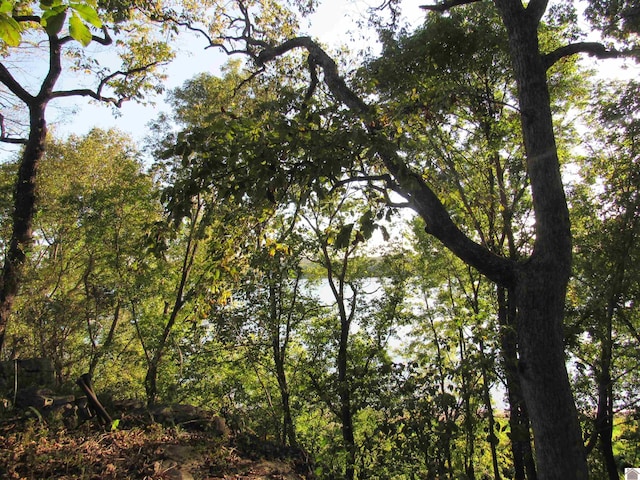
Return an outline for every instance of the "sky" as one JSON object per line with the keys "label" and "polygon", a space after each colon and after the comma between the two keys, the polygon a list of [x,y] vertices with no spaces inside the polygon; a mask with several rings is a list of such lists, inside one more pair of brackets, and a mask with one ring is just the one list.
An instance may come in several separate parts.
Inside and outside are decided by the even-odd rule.
{"label": "sky", "polygon": [[[47,118],[49,130],[59,137],[65,137],[71,134],[83,135],[93,128],[116,128],[128,134],[136,141],[143,142],[148,130],[147,125],[163,111],[170,112],[161,95],[154,98],[155,105],[141,105],[135,102],[125,102],[114,116],[112,107],[84,98],[67,98],[52,100],[47,109]],[[313,16],[308,19],[308,26],[303,32],[316,38],[331,48],[337,48],[343,44],[358,48],[363,40],[353,41],[348,31],[355,31],[356,22],[365,18],[368,4],[379,5],[382,0],[321,0],[319,7]],[[221,66],[230,58],[222,52],[213,48],[207,49],[205,40],[193,34],[182,33],[178,40],[179,55],[166,69],[166,92],[182,85],[187,80],[202,72],[218,74]],[[33,84],[32,92],[38,87],[48,62],[45,54],[32,49],[29,54],[5,60],[11,72],[25,85]],[[404,0],[403,7],[412,18],[413,23],[419,22],[423,15],[419,7],[421,0]],[[0,162],[15,158],[19,146],[0,143]],[[64,74],[55,89],[69,89],[78,87],[78,78]],[[87,48],[89,54],[108,59],[110,54],[107,48],[92,42]]]}
{"label": "sky", "polygon": [[[91,102],[85,98],[77,99],[59,99],[50,104],[47,115],[51,131],[58,136],[65,137],[71,134],[83,135],[96,126],[104,129],[116,128],[128,134],[136,141],[143,142],[148,130],[147,125],[163,111],[170,112],[162,95],[155,99],[155,105],[144,106],[133,102],[125,102],[119,112],[119,116],[114,116],[111,107]],[[309,20],[305,33],[317,38],[332,49],[345,45],[353,49],[359,49],[369,44],[360,37],[361,31],[357,25],[357,21],[366,18],[368,5],[381,5],[382,0],[322,0],[316,12]],[[167,76],[166,87],[167,91],[180,86],[187,80],[202,72],[216,74],[228,58],[225,54],[215,49],[206,49],[206,42],[195,35],[180,35],[179,42],[180,54],[166,69]],[[432,2],[428,0],[404,0],[402,4],[404,21],[417,26],[425,16],[419,5]],[[638,67],[624,71],[618,69],[615,62],[608,60],[595,65],[597,69],[604,73],[618,72],[623,76],[639,76],[640,71]],[[0,160],[14,156],[17,148],[2,144],[0,148]],[[106,48],[93,44],[88,47],[90,51],[100,52]],[[30,66],[23,66],[24,75],[34,75]],[[61,86],[68,88],[75,87],[75,83]]]}
{"label": "sky", "polygon": [[[146,126],[163,111],[170,112],[163,100],[163,96],[155,99],[156,105],[145,106],[131,102],[125,102],[119,111],[119,116],[113,116],[111,107],[89,102],[85,99],[75,100],[58,100],[48,119],[55,134],[65,137],[70,134],[85,134],[92,128],[117,128],[129,134],[136,140],[143,141],[147,131]],[[368,4],[379,5],[381,0],[323,0],[315,13],[309,20],[309,27],[305,29],[304,33],[316,38],[331,48],[337,48],[343,45],[358,48],[364,46],[363,40],[353,40],[349,32],[356,29],[356,22],[366,17]],[[206,41],[193,35],[185,34],[179,41],[181,53],[167,68],[167,91],[180,86],[187,80],[202,72],[217,74],[220,68],[229,58],[222,52],[215,49],[205,49]],[[419,23],[425,14],[418,8],[425,0],[404,0],[403,5],[403,14],[412,23]]]}

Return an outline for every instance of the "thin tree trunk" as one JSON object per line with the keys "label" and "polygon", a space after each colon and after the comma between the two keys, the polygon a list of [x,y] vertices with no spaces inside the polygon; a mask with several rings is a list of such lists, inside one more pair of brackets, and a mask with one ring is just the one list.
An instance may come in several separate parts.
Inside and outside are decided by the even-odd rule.
{"label": "thin tree trunk", "polygon": [[495,433],[496,426],[490,391],[488,373],[486,363],[486,357],[484,349],[484,343],[481,338],[479,344],[481,357],[483,389],[483,398],[488,417],[488,424],[489,432],[488,439],[490,447],[492,462],[492,466],[494,474],[494,480],[501,480],[497,452],[497,437]]}
{"label": "thin tree trunk", "polygon": [[339,410],[344,447],[346,455],[345,480],[354,480],[355,476],[356,456],[356,450],[351,402],[351,383],[348,377],[348,344],[350,328],[355,312],[357,293],[354,289],[353,295],[349,302],[351,308],[347,311],[345,292],[347,269],[351,252],[347,249],[344,253],[339,270],[334,272],[327,244],[323,242],[322,249],[328,282],[337,305],[340,322],[340,330],[338,350],[336,361],[338,388],[338,396],[340,401]]}
{"label": "thin tree trunk", "polygon": [[[442,476],[448,479],[452,471],[451,467],[452,463],[451,452],[451,435],[447,432],[438,440],[437,445],[442,445],[441,452],[437,457],[437,472],[438,476]],[[445,376],[443,368],[443,355],[440,347],[439,338],[432,316],[428,315],[430,328],[433,334],[434,343],[436,347],[436,365],[438,366],[439,380],[439,386],[440,394],[444,396],[446,392]],[[449,413],[448,408],[444,412],[446,422],[450,423]],[[425,294],[425,303],[428,312],[428,300]]]}
{"label": "thin tree trunk", "polygon": [[522,394],[517,366],[517,337],[515,329],[515,310],[513,306],[513,302],[509,302],[506,289],[498,286],[497,290],[498,310],[498,318],[500,326],[500,337],[501,351],[510,413],[509,417],[511,448],[514,465],[514,480],[537,479],[535,464],[532,452],[530,432],[530,422]]}
{"label": "thin tree trunk", "polygon": [[121,304],[120,300],[118,300],[114,311],[112,323],[109,330],[107,337],[104,342],[99,351],[97,351],[93,354],[90,362],[88,374],[93,377],[96,368],[101,358],[105,354],[107,349],[112,345],[115,338],[115,332],[119,321],[121,309]]}
{"label": "thin tree trunk", "polygon": [[[147,402],[151,407],[157,400],[157,378],[159,365],[164,355],[169,337],[181,311],[187,300],[192,294],[192,292],[186,292],[188,279],[189,279],[199,244],[198,231],[201,227],[199,223],[202,210],[204,205],[202,199],[198,197],[195,209],[191,215],[191,223],[181,267],[180,281],[177,287],[173,305],[154,354],[150,359],[144,383],[147,396]],[[168,304],[165,304],[165,310],[164,315],[168,314]]]}
{"label": "thin tree trunk", "polygon": [[[287,349],[290,332],[290,318],[287,318],[286,331],[282,340],[280,330],[281,313],[282,307],[279,308],[279,297],[274,280],[270,280],[269,287],[270,322],[273,360],[275,365],[276,377],[280,392],[282,412],[282,444],[297,447],[296,432],[290,405],[290,395],[285,368]],[[297,291],[297,282],[293,300],[290,306],[293,310],[295,303],[295,299]]]}
{"label": "thin tree trunk", "polygon": [[469,361],[466,355],[466,346],[464,338],[464,333],[462,327],[458,327],[460,363],[462,371],[462,384],[463,400],[465,416],[464,422],[465,434],[465,472],[467,480],[475,480],[474,459],[475,436],[474,431],[474,420],[471,409],[471,383],[469,377],[467,361]]}
{"label": "thin tree trunk", "polygon": [[612,439],[613,433],[613,383],[611,377],[611,370],[613,347],[612,331],[613,325],[613,319],[615,308],[615,299],[611,298],[608,303],[604,325],[604,336],[601,342],[601,352],[599,361],[600,365],[600,371],[597,376],[598,392],[598,406],[595,424],[596,434],[600,440],[599,444],[601,453],[603,457],[609,480],[619,480],[619,475],[613,451]]}

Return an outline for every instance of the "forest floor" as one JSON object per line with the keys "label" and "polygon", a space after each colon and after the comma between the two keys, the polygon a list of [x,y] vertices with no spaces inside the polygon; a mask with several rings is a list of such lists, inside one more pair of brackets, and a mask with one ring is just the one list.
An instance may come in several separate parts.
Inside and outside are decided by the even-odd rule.
{"label": "forest floor", "polygon": [[313,478],[301,453],[280,448],[249,435],[221,435],[219,431],[191,430],[178,426],[167,427],[156,423],[119,428],[107,433],[95,423],[85,423],[75,428],[65,428],[59,423],[38,418],[3,420],[0,424],[0,478],[20,480],[60,479],[69,480],[127,479],[158,480],[260,479],[303,480]]}

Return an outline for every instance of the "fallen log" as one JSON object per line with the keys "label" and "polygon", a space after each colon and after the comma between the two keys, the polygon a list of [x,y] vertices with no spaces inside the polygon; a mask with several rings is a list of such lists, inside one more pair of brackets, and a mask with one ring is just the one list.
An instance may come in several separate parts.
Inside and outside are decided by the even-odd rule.
{"label": "fallen log", "polygon": [[113,421],[98,399],[93,389],[91,378],[90,374],[86,373],[81,375],[76,382],[86,395],[89,407],[97,417],[100,423],[107,428],[111,428]]}

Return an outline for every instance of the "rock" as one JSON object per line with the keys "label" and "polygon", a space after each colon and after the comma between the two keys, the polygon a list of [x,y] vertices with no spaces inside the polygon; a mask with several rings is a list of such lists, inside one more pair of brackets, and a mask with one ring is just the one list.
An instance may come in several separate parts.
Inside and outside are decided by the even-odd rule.
{"label": "rock", "polygon": [[47,407],[52,406],[54,402],[53,393],[51,390],[39,388],[34,386],[27,388],[18,390],[16,397],[15,407],[25,409],[32,407],[37,409],[40,411]]}
{"label": "rock", "polygon": [[194,480],[193,475],[185,469],[177,467],[179,466],[174,462],[172,461],[167,461],[163,460],[154,462],[154,475],[158,475],[160,478],[170,480]]}
{"label": "rock", "polygon": [[153,408],[149,412],[155,421],[166,426],[180,426],[188,430],[205,431],[211,432],[225,439],[231,434],[226,424],[225,419],[201,408],[186,404],[176,404],[172,405],[157,406]]}
{"label": "rock", "polygon": [[23,389],[27,389],[32,387],[47,388],[51,388],[55,386],[55,378],[53,364],[51,360],[46,358],[32,358],[28,359],[22,359],[0,362],[0,392],[10,398],[9,392],[13,393],[16,385],[18,392]]}

